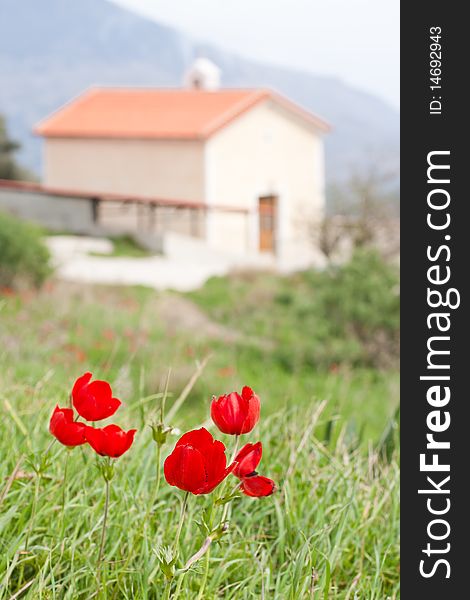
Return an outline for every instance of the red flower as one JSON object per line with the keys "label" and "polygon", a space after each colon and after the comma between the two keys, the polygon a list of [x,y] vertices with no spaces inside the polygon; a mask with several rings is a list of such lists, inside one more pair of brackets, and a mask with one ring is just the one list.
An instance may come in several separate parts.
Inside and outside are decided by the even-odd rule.
{"label": "red flower", "polygon": [[260,441],[254,444],[248,443],[240,450],[235,459],[236,465],[232,473],[241,480],[240,489],[248,496],[258,497],[269,496],[276,490],[274,481],[266,477],[258,475],[256,469],[261,461],[262,453],[262,445]]}
{"label": "red flower", "polygon": [[231,471],[235,465],[226,466],[225,446],[222,442],[215,440],[211,434],[204,428],[185,433],[177,443],[173,451],[166,459],[164,465],[164,472],[167,482],[171,485],[192,493],[196,495],[209,493],[214,490],[216,486],[220,484]]}
{"label": "red flower", "polygon": [[97,453],[103,456],[108,456],[112,458],[118,458],[130,448],[134,440],[136,430],[132,429],[126,432],[113,423],[103,428],[94,428],[86,425],[85,436],[86,440]]}
{"label": "red flower", "polygon": [[69,408],[61,408],[57,405],[50,419],[49,430],[52,435],[61,443],[71,447],[80,445],[86,443],[85,434],[86,424],[74,422],[73,410]]}
{"label": "red flower", "polygon": [[266,477],[258,475],[252,475],[254,476],[245,477],[242,481],[240,488],[243,492],[245,494],[252,497],[263,497],[271,495],[275,490],[275,485],[274,481]]}
{"label": "red flower", "polygon": [[98,380],[91,382],[92,374],[88,372],[77,379],[73,387],[72,394],[73,405],[79,414],[85,419],[89,421],[98,421],[109,417],[114,414],[121,404],[119,399],[112,397],[112,390],[108,382]]}
{"label": "red flower", "polygon": [[238,478],[241,479],[254,473],[261,460],[262,454],[262,445],[260,441],[255,444],[247,443],[238,453],[234,461],[236,465],[232,473]]}
{"label": "red flower", "polygon": [[237,435],[248,433],[253,429],[259,419],[260,413],[260,402],[259,398],[250,387],[243,387],[241,395],[236,392],[221,396],[218,398],[213,398],[211,406],[211,416],[214,422],[221,431],[228,434]]}

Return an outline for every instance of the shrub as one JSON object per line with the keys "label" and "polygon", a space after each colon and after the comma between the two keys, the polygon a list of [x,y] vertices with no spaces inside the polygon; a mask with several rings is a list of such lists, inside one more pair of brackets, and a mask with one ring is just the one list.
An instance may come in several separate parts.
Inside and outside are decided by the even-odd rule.
{"label": "shrub", "polygon": [[301,317],[315,323],[316,337],[321,348],[322,359],[329,358],[334,362],[347,362],[351,364],[380,367],[396,366],[399,354],[399,284],[397,267],[383,260],[375,250],[357,250],[348,263],[338,267],[333,267],[322,273],[312,273],[309,278],[312,289],[313,302],[301,307],[305,312]]}
{"label": "shrub", "polygon": [[277,363],[287,372],[293,373],[304,367],[329,369],[341,364],[364,367],[397,368],[399,355],[399,289],[398,268],[383,259],[375,250],[356,250],[349,263],[337,266],[331,266],[323,271],[311,270],[284,277],[271,274],[260,274],[250,279],[241,273],[227,277],[214,277],[200,290],[189,294],[212,318],[243,332],[251,339],[268,340],[264,352],[272,352]]}
{"label": "shrub", "polygon": [[0,287],[11,287],[15,288],[33,286],[39,288],[51,272],[50,259],[50,254],[42,239],[42,232],[38,227],[21,221],[11,215],[0,212]]}

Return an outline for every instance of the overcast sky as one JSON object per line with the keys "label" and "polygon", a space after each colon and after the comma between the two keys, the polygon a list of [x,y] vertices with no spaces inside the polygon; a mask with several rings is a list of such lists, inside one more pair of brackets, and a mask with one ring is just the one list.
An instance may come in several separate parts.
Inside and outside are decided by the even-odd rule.
{"label": "overcast sky", "polygon": [[319,74],[335,75],[356,86],[376,94],[395,106],[399,107],[399,0],[140,0],[114,0],[115,2],[189,33],[193,38],[210,42],[249,58],[303,69]]}

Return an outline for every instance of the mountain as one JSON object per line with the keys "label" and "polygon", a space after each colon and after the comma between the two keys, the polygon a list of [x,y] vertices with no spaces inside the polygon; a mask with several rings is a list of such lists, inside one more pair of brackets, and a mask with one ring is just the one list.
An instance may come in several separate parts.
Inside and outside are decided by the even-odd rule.
{"label": "mountain", "polygon": [[196,55],[203,54],[221,67],[223,86],[271,87],[328,120],[334,127],[326,142],[328,180],[341,180],[351,171],[366,170],[380,162],[398,169],[399,135],[399,113],[377,97],[354,88],[332,77],[323,77],[246,60],[215,47],[197,42],[171,28],[156,23],[105,0],[0,0],[0,110],[6,117],[11,136],[21,141],[22,149],[17,159],[35,172],[40,173],[40,141],[31,135],[31,128],[36,122],[91,85],[123,85],[180,86],[183,73]]}

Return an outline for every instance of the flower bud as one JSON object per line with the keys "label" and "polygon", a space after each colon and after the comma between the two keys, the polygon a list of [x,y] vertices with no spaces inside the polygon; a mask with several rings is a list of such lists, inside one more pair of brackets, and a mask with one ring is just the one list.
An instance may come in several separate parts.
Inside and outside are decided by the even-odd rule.
{"label": "flower bud", "polygon": [[226,532],[227,532],[229,528],[229,524],[227,522],[223,522],[211,532],[210,537],[213,541],[217,541],[221,539]]}
{"label": "flower bud", "polygon": [[162,572],[165,577],[169,580],[173,579],[175,574],[175,570],[176,556],[174,556],[172,550],[168,547],[160,547],[156,552],[159,565]]}
{"label": "flower bud", "polygon": [[172,431],[172,428],[164,425],[163,423],[155,423],[150,425],[152,431],[152,435],[153,439],[157,444],[161,446],[166,443],[168,434]]}
{"label": "flower bud", "polygon": [[99,464],[99,468],[105,481],[109,482],[113,479],[114,475],[114,463],[109,460],[105,460],[107,461],[103,461]]}

